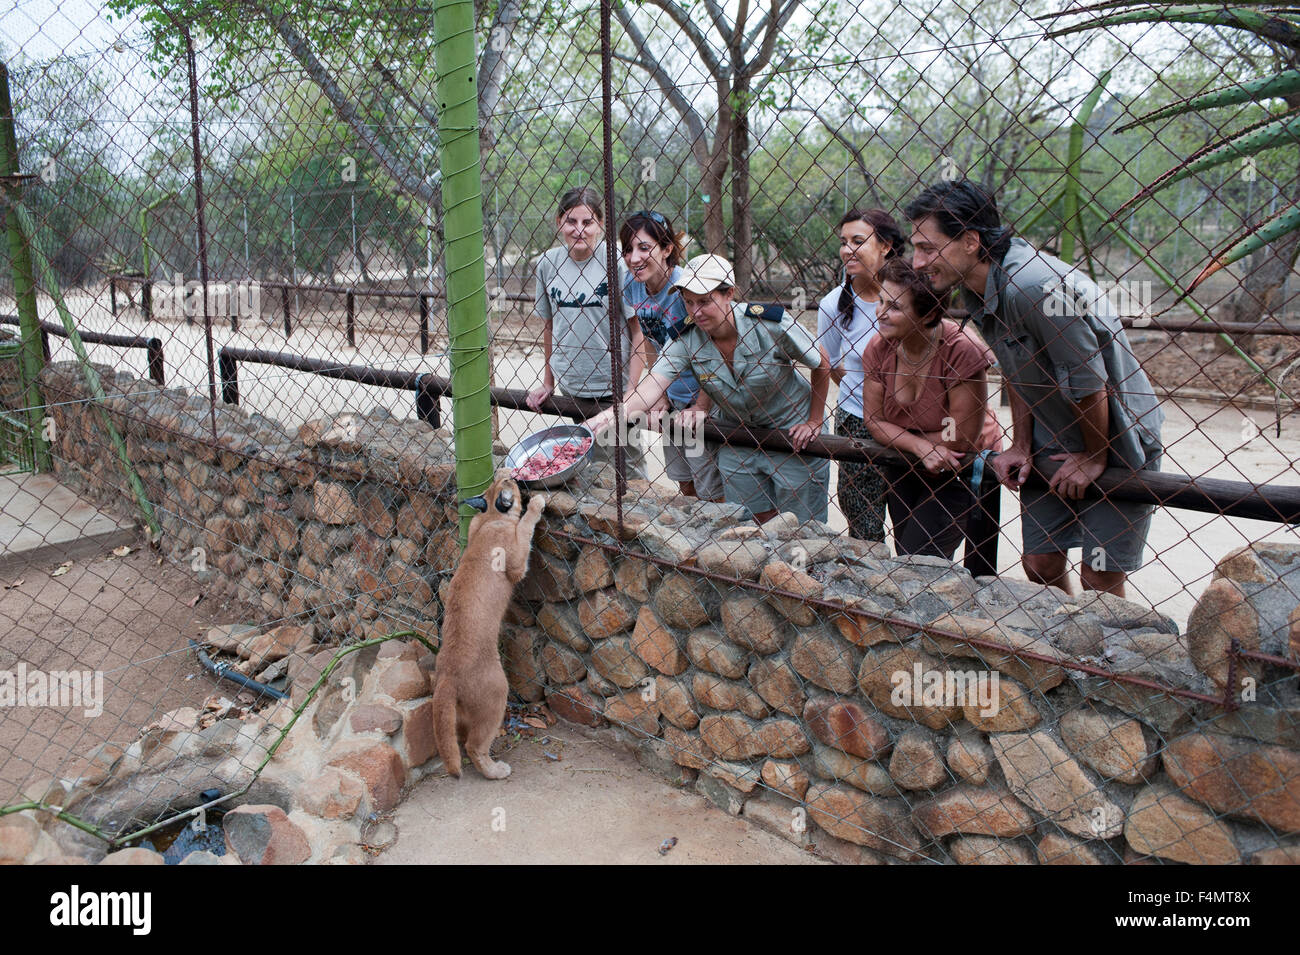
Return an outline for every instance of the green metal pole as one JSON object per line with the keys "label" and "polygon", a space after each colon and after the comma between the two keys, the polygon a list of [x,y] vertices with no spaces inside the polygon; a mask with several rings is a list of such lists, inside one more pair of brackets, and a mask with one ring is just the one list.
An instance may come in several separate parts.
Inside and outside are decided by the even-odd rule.
{"label": "green metal pole", "polygon": [[[23,400],[37,471],[50,471],[52,466],[48,445],[44,440],[42,422],[45,410],[37,380],[44,363],[35,291],[35,282],[31,256],[15,216],[6,215],[10,259],[15,299],[19,316],[22,348],[19,366],[25,392]],[[16,177],[19,172],[15,122],[10,93],[7,64],[0,62],[0,181],[8,199],[17,202],[21,197],[21,188]]]}
{"label": "green metal pole", "polygon": [[[457,485],[460,501],[484,492],[492,481],[490,375],[484,254],[481,165],[479,137],[474,8],[473,0],[434,0],[435,53],[442,190],[445,213],[445,255]],[[472,509],[460,505],[460,546],[465,546]]]}

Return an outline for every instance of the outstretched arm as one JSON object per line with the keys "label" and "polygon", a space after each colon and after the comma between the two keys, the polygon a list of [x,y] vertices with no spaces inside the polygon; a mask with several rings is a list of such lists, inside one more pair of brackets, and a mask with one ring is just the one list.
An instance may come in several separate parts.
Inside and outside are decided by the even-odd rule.
{"label": "outstretched arm", "polygon": [[[634,414],[643,414],[653,407],[664,397],[672,379],[652,372],[640,380],[633,391],[627,396],[623,404],[624,415],[628,417]],[[583,423],[596,435],[606,430],[614,423],[614,410],[610,407]]]}
{"label": "outstretched arm", "polygon": [[544,365],[541,385],[530,392],[526,400],[527,405],[535,412],[542,403],[554,393],[554,380],[551,365],[553,322],[549,319],[545,322],[543,334]]}
{"label": "outstretched arm", "polygon": [[820,364],[811,370],[811,389],[809,417],[807,421],[790,429],[790,434],[792,446],[796,452],[801,451],[806,447],[813,437],[820,433],[824,420],[825,402],[828,394],[831,377],[830,360],[824,347],[818,345],[818,352],[820,356]]}

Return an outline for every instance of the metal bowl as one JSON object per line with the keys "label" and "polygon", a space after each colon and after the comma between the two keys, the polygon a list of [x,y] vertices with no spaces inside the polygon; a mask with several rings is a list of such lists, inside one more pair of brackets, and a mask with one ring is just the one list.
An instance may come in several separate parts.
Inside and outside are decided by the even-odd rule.
{"label": "metal bowl", "polygon": [[593,433],[585,425],[558,425],[541,430],[525,438],[512,448],[505,458],[504,466],[513,469],[520,467],[531,457],[538,453],[550,453],[554,447],[578,439],[591,438],[592,442],[585,454],[566,469],[544,478],[529,481],[518,480],[519,486],[530,489],[547,489],[561,486],[580,474],[592,460],[595,444]]}

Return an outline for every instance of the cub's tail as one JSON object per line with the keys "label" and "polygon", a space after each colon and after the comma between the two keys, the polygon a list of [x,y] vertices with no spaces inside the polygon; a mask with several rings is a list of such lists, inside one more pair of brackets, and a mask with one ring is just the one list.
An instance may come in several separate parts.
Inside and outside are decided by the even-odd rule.
{"label": "cub's tail", "polygon": [[434,732],[437,749],[447,772],[454,777],[460,778],[462,761],[456,726],[456,699],[455,690],[450,680],[438,681],[433,697],[433,710]]}

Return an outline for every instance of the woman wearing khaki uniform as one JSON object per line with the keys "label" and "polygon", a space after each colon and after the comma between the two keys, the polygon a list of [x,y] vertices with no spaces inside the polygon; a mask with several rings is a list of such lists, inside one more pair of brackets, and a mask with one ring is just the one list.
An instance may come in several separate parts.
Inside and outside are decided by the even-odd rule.
{"label": "woman wearing khaki uniform", "polygon": [[[670,383],[684,371],[691,371],[713,403],[712,415],[718,424],[787,430],[796,453],[823,429],[825,402],[830,380],[830,361],[824,350],[780,307],[736,302],[733,267],[719,255],[698,256],[686,264],[677,285],[692,325],[665,348],[623,407],[628,415],[646,411],[660,400]],[[743,504],[760,524],[783,511],[792,511],[800,519],[826,520],[830,461],[793,454],[723,445],[717,455],[727,502]],[[614,423],[612,408],[586,422],[595,434]],[[683,423],[694,428],[706,415],[688,410],[682,413]],[[812,369],[812,384],[794,368],[795,361]]]}

